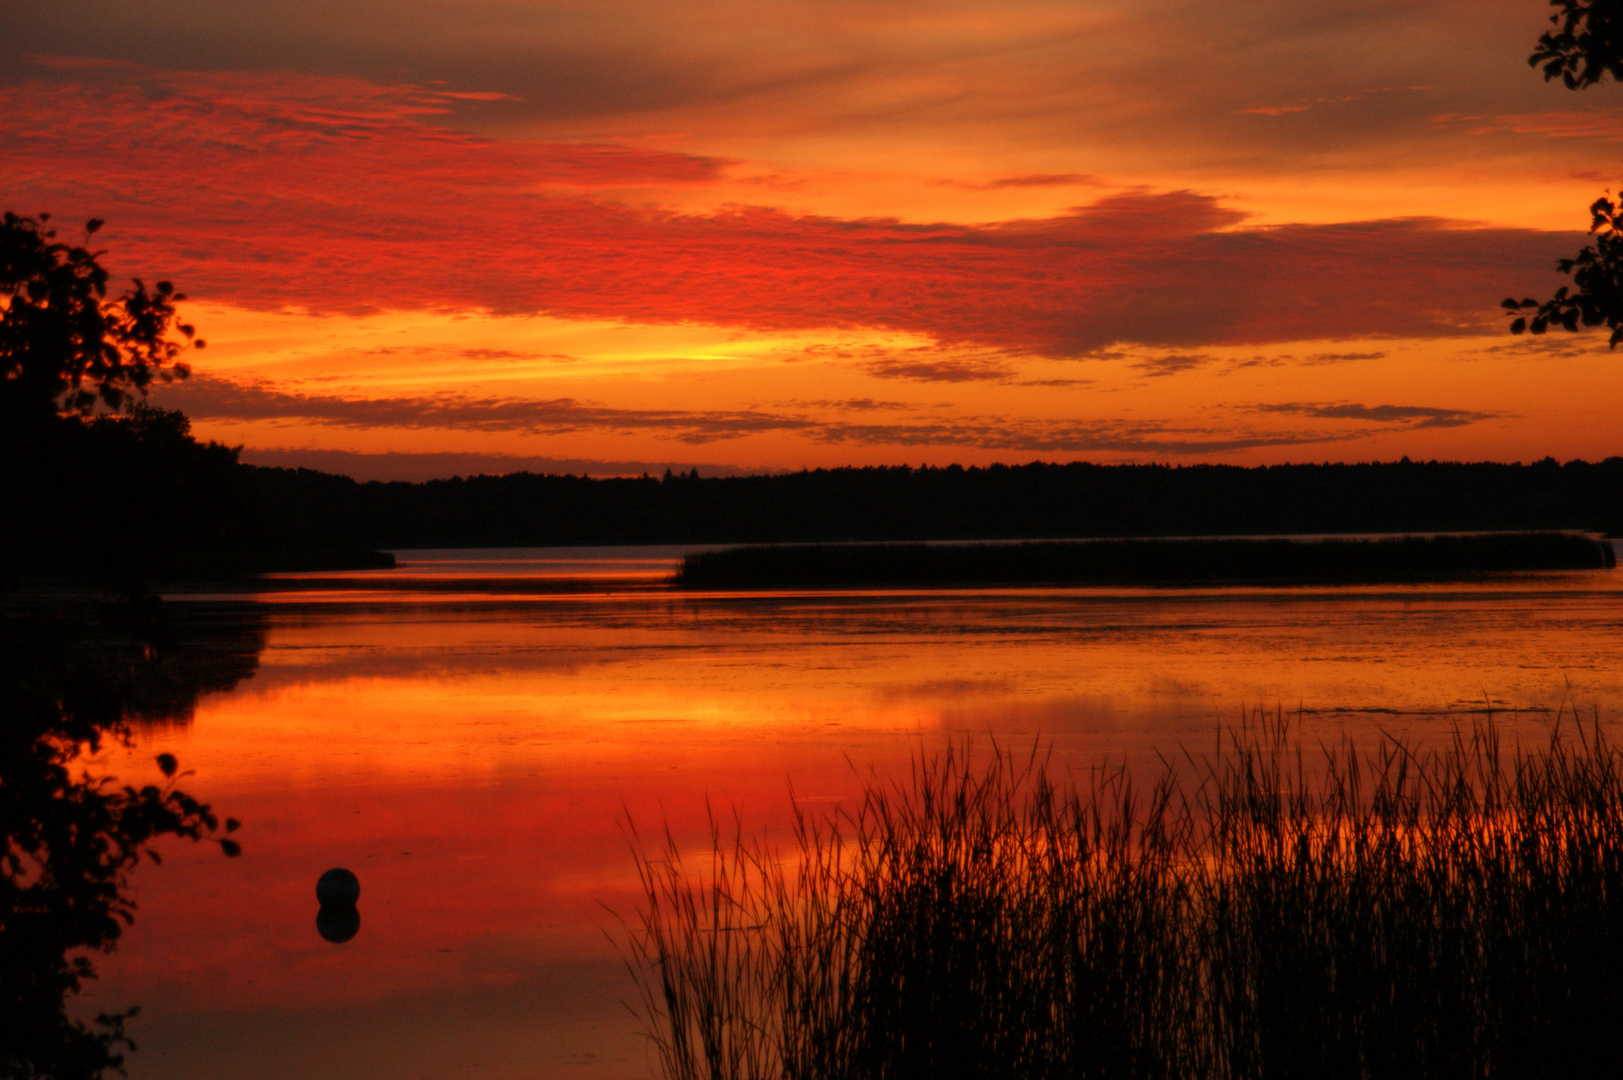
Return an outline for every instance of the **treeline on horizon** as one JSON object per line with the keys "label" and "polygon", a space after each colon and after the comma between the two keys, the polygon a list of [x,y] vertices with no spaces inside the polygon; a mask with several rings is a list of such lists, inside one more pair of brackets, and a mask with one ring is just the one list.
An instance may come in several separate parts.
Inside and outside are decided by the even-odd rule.
{"label": "treeline on horizon", "polygon": [[1569,530],[1623,533],[1623,459],[1522,464],[1414,462],[1264,466],[1047,464],[977,467],[850,467],[771,475],[700,478],[696,473],[620,478],[515,473],[419,482],[360,482],[342,475],[239,464],[235,449],[194,440],[181,413],[140,408],[128,417],[68,418],[0,433],[7,467],[0,469],[0,495],[12,513],[0,541],[0,577],[16,582],[40,576],[82,578],[121,590],[139,590],[141,583],[281,570],[349,569],[393,565],[385,550],[442,547],[788,543]]}
{"label": "treeline on horizon", "polygon": [[286,551],[327,549],[1014,539],[1555,530],[1623,531],[1623,457],[1597,463],[1542,461],[1531,464],[1416,462],[1260,466],[1047,464],[977,467],[850,467],[771,475],[716,477],[667,473],[665,477],[609,478],[521,473],[419,482],[363,482],[314,470],[250,467],[256,543]]}

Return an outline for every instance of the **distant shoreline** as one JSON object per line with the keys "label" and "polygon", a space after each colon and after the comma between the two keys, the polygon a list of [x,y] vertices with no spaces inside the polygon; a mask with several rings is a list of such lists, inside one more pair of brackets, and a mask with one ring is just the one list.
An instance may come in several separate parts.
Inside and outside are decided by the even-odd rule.
{"label": "distant shoreline", "polygon": [[730,589],[1046,585],[1337,584],[1452,580],[1521,571],[1611,569],[1617,564],[1612,544],[1584,533],[1522,532],[1469,535],[1409,536],[1363,539],[1210,538],[950,543],[805,544],[738,547],[686,555],[673,583],[684,589]]}
{"label": "distant shoreline", "polygon": [[252,550],[453,548],[1012,540],[1203,536],[1207,537],[1551,531],[1623,532],[1623,457],[1596,463],[1543,461],[1530,464],[1415,462],[1269,466],[1044,464],[966,468],[863,467],[739,477],[592,478],[518,473],[417,483],[366,482],[304,470],[247,467],[253,517],[245,545]]}

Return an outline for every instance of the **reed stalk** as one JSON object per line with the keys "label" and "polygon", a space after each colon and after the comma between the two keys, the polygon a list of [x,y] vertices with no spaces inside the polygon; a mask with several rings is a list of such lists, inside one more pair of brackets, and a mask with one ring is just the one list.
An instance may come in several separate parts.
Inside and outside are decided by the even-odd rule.
{"label": "reed stalk", "polygon": [[960,744],[917,758],[899,781],[870,780],[854,807],[825,814],[796,803],[792,842],[782,849],[749,839],[738,822],[713,822],[704,865],[693,867],[667,832],[658,845],[634,844],[646,901],[628,939],[642,1016],[663,1074],[673,1080],[865,1080],[869,1078],[1391,1078],[1584,1077],[1617,1073],[1623,1039],[1623,757],[1596,721],[1562,714],[1536,749],[1507,748],[1491,719],[1426,749],[1392,738],[1309,748],[1282,712],[1224,731],[1212,755],[1168,758],[1146,787],[1123,767],[1068,775],[1046,754]]}

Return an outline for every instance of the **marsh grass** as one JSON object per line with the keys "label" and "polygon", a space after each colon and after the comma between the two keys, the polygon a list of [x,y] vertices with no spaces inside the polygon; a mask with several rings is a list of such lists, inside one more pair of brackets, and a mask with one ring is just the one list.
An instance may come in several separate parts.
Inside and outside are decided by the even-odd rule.
{"label": "marsh grass", "polygon": [[1039,584],[1193,585],[1236,582],[1346,584],[1364,582],[1442,581],[1534,570],[1612,569],[1617,561],[1611,545],[1584,534],[1547,532],[1383,537],[1116,539],[991,543],[884,543],[761,545],[697,552],[686,555],[673,581],[680,587],[730,589],[789,588],[908,587]]}
{"label": "marsh grass", "polygon": [[749,840],[737,823],[712,825],[710,849],[696,867],[670,838],[636,850],[646,902],[628,940],[643,1018],[667,1078],[1239,1077],[1584,1077],[1616,1074],[1623,1057],[1623,758],[1596,724],[1561,716],[1537,750],[1505,749],[1492,722],[1458,732],[1447,746],[1422,750],[1387,737],[1370,746],[1306,747],[1282,714],[1224,732],[1214,754],[1168,759],[1147,787],[1122,768],[1067,776],[1046,756],[959,745],[916,761],[902,781],[871,780],[854,809],[822,815],[797,804],[792,841],[782,849]]}

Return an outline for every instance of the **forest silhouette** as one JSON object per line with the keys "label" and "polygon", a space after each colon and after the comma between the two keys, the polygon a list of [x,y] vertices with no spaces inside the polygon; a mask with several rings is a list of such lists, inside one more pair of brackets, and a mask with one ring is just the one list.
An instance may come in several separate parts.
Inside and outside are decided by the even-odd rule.
{"label": "forest silhouette", "polygon": [[1558,530],[1616,531],[1623,526],[1623,457],[1599,463],[1542,461],[1531,464],[1414,462],[1263,466],[1050,464],[822,469],[773,475],[594,478],[520,473],[425,482],[362,482],[308,470],[254,469],[259,536],[286,550],[440,547],[1079,538]]}

